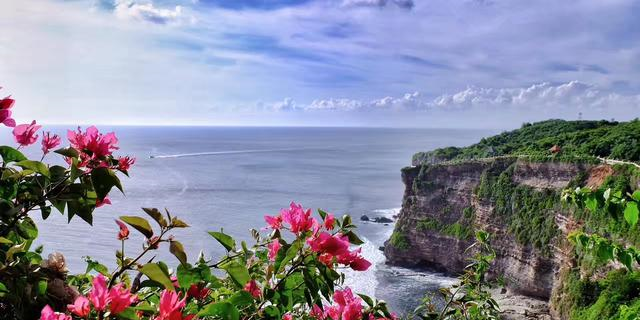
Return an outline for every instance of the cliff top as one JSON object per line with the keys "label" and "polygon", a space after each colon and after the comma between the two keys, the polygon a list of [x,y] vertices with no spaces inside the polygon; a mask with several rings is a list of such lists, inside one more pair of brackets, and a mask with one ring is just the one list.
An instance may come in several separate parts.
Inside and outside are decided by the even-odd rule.
{"label": "cliff top", "polygon": [[615,159],[636,162],[640,160],[640,120],[636,119],[630,122],[600,121],[578,121],[550,120],[534,123],[526,123],[519,129],[484,138],[478,143],[465,147],[446,147],[427,152],[421,152],[414,155],[413,164],[431,164],[455,160],[464,160],[517,155],[548,157],[552,155],[557,155],[566,159],[571,158],[598,157]]}

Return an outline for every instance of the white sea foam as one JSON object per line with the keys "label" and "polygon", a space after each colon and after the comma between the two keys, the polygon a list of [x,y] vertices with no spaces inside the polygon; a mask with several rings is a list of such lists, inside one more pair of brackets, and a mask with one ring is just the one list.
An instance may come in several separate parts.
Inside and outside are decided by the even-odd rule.
{"label": "white sea foam", "polygon": [[373,212],[377,214],[385,217],[392,218],[400,213],[401,208],[392,208],[390,209],[381,209],[373,210]]}
{"label": "white sea foam", "polygon": [[363,237],[364,244],[361,246],[362,250],[361,254],[366,259],[372,263],[371,267],[366,271],[354,271],[349,269],[344,272],[346,276],[344,285],[350,287],[353,291],[375,297],[376,290],[378,286],[378,281],[376,277],[377,271],[380,265],[384,263],[385,257],[375,244]]}

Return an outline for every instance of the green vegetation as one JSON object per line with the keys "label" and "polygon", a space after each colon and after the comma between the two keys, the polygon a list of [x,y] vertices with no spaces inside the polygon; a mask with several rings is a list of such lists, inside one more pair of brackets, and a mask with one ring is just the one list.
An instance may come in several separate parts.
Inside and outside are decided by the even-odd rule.
{"label": "green vegetation", "polygon": [[628,122],[594,121],[577,121],[549,120],[531,124],[525,123],[520,129],[502,133],[498,135],[483,139],[478,143],[464,148],[451,147],[443,148],[424,153],[419,153],[414,156],[414,161],[421,161],[421,159],[462,160],[511,155],[526,155],[538,160],[548,159],[551,154],[548,150],[556,145],[561,148],[561,152],[553,158],[564,161],[588,161],[594,157],[601,157],[632,161],[640,161],[640,121],[638,119]]}
{"label": "green vegetation", "polygon": [[503,171],[498,167],[491,167],[482,174],[480,183],[476,190],[476,195],[481,199],[492,202],[494,206],[494,212],[504,219],[509,228],[510,232],[514,234],[518,243],[525,245],[530,244],[548,256],[551,252],[549,245],[552,239],[559,233],[554,219],[556,211],[561,209],[560,194],[553,190],[536,190],[530,187],[513,183],[512,176],[514,168],[513,164]]}
{"label": "green vegetation", "polygon": [[[640,233],[637,225],[631,225],[625,221],[623,211],[613,206],[607,206],[601,205],[590,208],[583,206],[577,206],[573,212],[574,217],[584,223],[584,231],[590,233],[595,233],[605,235],[615,240],[622,241],[638,246],[640,243]],[[603,194],[607,189],[611,195],[619,194],[622,195],[633,193],[634,187],[638,182],[638,175],[640,170],[632,166],[616,166],[614,175],[607,177],[601,187],[597,192]]]}
{"label": "green vegetation", "polygon": [[460,239],[461,240],[467,240],[473,237],[474,233],[474,229],[470,226],[470,222],[456,222],[452,224],[445,224],[438,221],[432,218],[424,218],[418,222],[417,227],[418,230],[423,231],[431,230],[432,231],[437,231],[442,234]]}
{"label": "green vegetation", "polygon": [[591,281],[587,279],[581,279],[576,269],[564,276],[561,299],[555,302],[561,312],[572,320],[599,320],[603,319],[616,320],[624,320],[635,319],[640,311],[640,272],[630,272],[623,270],[614,271],[608,274],[606,278],[598,281]]}
{"label": "green vegetation", "polygon": [[406,236],[401,232],[395,229],[390,238],[390,243],[396,248],[402,250],[406,250],[410,248],[410,244]]}

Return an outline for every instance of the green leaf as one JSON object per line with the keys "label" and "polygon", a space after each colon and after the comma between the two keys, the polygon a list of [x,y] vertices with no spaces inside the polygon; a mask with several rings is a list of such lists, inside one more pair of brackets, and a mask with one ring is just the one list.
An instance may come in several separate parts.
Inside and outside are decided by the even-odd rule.
{"label": "green leaf", "polygon": [[173,217],[171,220],[171,226],[175,228],[185,228],[189,227],[189,225],[183,221],[177,218],[178,217]]}
{"label": "green leaf", "polygon": [[184,249],[183,245],[179,242],[174,240],[170,242],[170,252],[179,260],[182,265],[187,264],[187,256],[184,250]]}
{"label": "green leaf", "polygon": [[150,216],[162,227],[167,227],[167,221],[159,210],[155,208],[142,208],[142,210]]}
{"label": "green leaf", "polygon": [[633,260],[633,255],[626,250],[620,248],[617,252],[617,260],[621,262],[629,271],[633,271],[633,266],[632,268]]}
{"label": "green leaf", "polygon": [[128,224],[140,232],[147,238],[151,238],[153,235],[153,230],[148,221],[145,219],[141,217],[133,216],[120,216],[120,220]]}
{"label": "green leaf", "polygon": [[194,267],[187,263],[188,264],[182,264],[177,267],[176,273],[180,287],[185,288],[189,288],[192,284],[205,283],[209,283],[210,286],[214,288],[218,288],[222,286],[220,280],[211,274],[211,269],[205,263],[199,264]]}
{"label": "green leaf", "polygon": [[255,300],[251,294],[246,291],[242,290],[237,292],[230,297],[226,301],[237,307],[241,308],[253,304]]}
{"label": "green leaf", "polygon": [[168,290],[174,291],[175,289],[171,280],[169,276],[165,272],[158,264],[154,263],[148,263],[140,268],[139,271],[145,275],[151,280],[157,282],[161,284]]}
{"label": "green leaf", "polygon": [[221,232],[208,232],[211,236],[215,238],[222,246],[224,246],[227,251],[231,251],[236,249],[236,244],[234,239],[230,236]]}
{"label": "green leaf", "polygon": [[36,239],[38,235],[38,230],[36,225],[34,221],[29,217],[25,217],[23,221],[18,225],[17,231],[20,236],[26,239],[31,240]]}
{"label": "green leaf", "polygon": [[301,239],[297,239],[299,240],[295,240],[287,250],[284,258],[280,263],[276,271],[277,272],[284,270],[284,269],[288,263],[294,259],[302,247],[303,243]]}
{"label": "green leaf", "polygon": [[585,200],[585,202],[584,200],[586,206],[590,211],[594,212],[596,211],[598,206],[598,202],[596,196],[593,194],[589,194]]}
{"label": "green leaf", "polygon": [[12,244],[14,243],[10,240],[6,238],[2,237],[0,237],[0,244]]}
{"label": "green leaf", "polygon": [[117,318],[119,319],[132,320],[138,320],[139,318],[137,314],[136,309],[132,308],[133,307],[128,307],[123,311],[117,314]]}
{"label": "green leaf", "polygon": [[87,267],[85,273],[89,273],[90,271],[94,270],[105,276],[110,276],[108,268],[104,265],[88,257],[84,257],[87,264]]}
{"label": "green leaf", "polygon": [[324,222],[326,215],[327,217],[327,213],[324,210],[318,209],[318,213]]}
{"label": "green leaf", "polygon": [[373,299],[370,297],[366,295],[362,294],[358,294],[368,306],[373,307],[375,305]]}
{"label": "green leaf", "polygon": [[196,315],[199,317],[218,317],[223,320],[239,320],[240,316],[238,309],[235,306],[228,302],[220,302],[214,303],[208,305],[204,307],[205,308]]}
{"label": "green leaf", "polygon": [[114,186],[122,192],[124,192],[119,179],[113,171],[107,168],[96,168],[91,171],[91,176],[93,185],[97,195],[98,199],[104,199],[108,194]]}
{"label": "green leaf", "polygon": [[6,164],[12,162],[18,162],[23,161],[28,159],[19,151],[18,150],[8,146],[0,146],[0,155],[2,158],[4,163]]}
{"label": "green leaf", "polygon": [[250,276],[247,267],[243,264],[235,260],[233,260],[220,266],[220,268],[226,271],[235,283],[240,286],[244,286],[248,282],[250,281]]}
{"label": "green leaf", "polygon": [[639,202],[640,202],[640,190],[635,190],[637,191],[634,191],[631,197],[635,200]]}
{"label": "green leaf", "polygon": [[353,231],[350,231],[346,234],[348,238],[350,243],[354,245],[360,245],[364,244],[364,240],[363,242]]}
{"label": "green leaf", "polygon": [[635,202],[628,202],[624,211],[624,217],[627,222],[632,226],[634,226],[637,224],[639,216],[639,211],[638,204]]}
{"label": "green leaf", "polygon": [[79,156],[79,152],[75,149],[70,147],[66,148],[62,148],[54,151],[54,153],[55,153],[68,157],[72,158],[76,158]]}
{"label": "green leaf", "polygon": [[15,165],[27,170],[31,170],[44,176],[49,177],[50,177],[50,174],[49,169],[46,164],[43,163],[39,161],[27,160],[22,160],[24,161],[16,162]]}
{"label": "green leaf", "polygon": [[67,170],[66,168],[58,165],[54,165],[49,168],[49,169],[51,176],[51,180],[55,182],[57,182],[61,181],[65,178]]}
{"label": "green leaf", "polygon": [[46,220],[49,216],[50,215],[52,210],[50,206],[40,206],[42,217],[43,220]]}

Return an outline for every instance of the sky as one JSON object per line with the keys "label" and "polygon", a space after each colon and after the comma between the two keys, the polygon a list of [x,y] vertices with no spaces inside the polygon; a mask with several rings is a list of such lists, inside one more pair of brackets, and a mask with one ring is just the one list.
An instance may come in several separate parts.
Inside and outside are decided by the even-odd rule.
{"label": "sky", "polygon": [[1,0],[0,11],[0,94],[12,95],[17,101],[13,115],[22,123],[32,119],[51,124],[196,125],[349,126],[492,128],[518,127],[522,122],[553,118],[576,119],[631,119],[640,115],[640,1],[629,0],[201,0]]}

